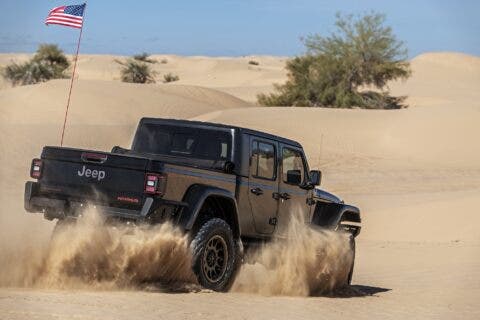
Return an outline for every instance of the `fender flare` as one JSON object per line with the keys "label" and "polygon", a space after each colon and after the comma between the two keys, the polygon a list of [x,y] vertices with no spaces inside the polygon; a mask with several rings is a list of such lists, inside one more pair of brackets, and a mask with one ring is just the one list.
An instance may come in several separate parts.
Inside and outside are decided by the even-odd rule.
{"label": "fender flare", "polygon": [[359,223],[361,222],[360,211],[357,207],[340,203],[329,203],[317,202],[313,215],[312,219],[312,223],[320,226],[330,228],[334,228],[339,225],[340,221],[347,221]]}
{"label": "fender flare", "polygon": [[234,233],[234,237],[239,238],[241,233],[238,216],[238,209],[237,202],[233,193],[227,190],[215,187],[200,184],[196,184],[189,187],[182,201],[188,203],[187,207],[183,208],[179,221],[179,224],[186,232],[192,229],[206,200],[210,197],[218,197],[229,201],[233,208],[232,217],[232,232]]}
{"label": "fender flare", "polygon": [[347,221],[360,223],[361,221],[360,212],[359,208],[356,207],[351,205],[342,205],[339,209],[334,221],[333,225],[335,226],[339,224],[342,220],[343,217],[345,219],[342,221]]}

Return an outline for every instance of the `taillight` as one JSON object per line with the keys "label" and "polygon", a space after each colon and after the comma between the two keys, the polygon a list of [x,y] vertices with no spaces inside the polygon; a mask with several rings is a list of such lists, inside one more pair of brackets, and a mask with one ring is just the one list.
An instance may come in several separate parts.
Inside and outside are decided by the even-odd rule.
{"label": "taillight", "polygon": [[160,174],[147,173],[146,175],[144,192],[148,194],[150,194],[163,195],[165,191],[167,178],[166,175]]}
{"label": "taillight", "polygon": [[41,178],[43,166],[43,163],[41,159],[33,159],[32,162],[31,166],[30,175],[32,178],[37,179]]}

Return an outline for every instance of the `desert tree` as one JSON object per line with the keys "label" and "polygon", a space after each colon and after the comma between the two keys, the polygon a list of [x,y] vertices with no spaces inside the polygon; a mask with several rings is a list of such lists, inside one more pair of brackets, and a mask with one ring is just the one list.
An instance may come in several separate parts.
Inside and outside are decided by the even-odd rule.
{"label": "desert tree", "polygon": [[281,85],[275,85],[275,92],[271,94],[262,94],[258,96],[259,103],[265,105],[294,106],[314,106],[348,108],[354,107],[387,109],[405,107],[402,103],[405,97],[393,97],[389,95],[387,84],[391,80],[408,78],[411,73],[407,56],[407,50],[403,42],[398,40],[390,27],[384,25],[385,21],[385,15],[372,12],[361,16],[346,15],[336,14],[336,31],[327,36],[315,34],[306,37],[303,41],[306,48],[306,54],[287,61],[288,78],[286,83]]}

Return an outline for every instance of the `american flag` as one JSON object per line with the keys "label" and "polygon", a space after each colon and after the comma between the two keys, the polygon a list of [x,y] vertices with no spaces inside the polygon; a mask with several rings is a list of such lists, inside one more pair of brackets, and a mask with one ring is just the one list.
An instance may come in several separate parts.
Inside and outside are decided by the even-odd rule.
{"label": "american flag", "polygon": [[49,13],[45,21],[45,25],[54,24],[61,25],[76,28],[82,28],[83,22],[83,17],[86,4],[79,5],[75,5],[61,6],[53,8]]}

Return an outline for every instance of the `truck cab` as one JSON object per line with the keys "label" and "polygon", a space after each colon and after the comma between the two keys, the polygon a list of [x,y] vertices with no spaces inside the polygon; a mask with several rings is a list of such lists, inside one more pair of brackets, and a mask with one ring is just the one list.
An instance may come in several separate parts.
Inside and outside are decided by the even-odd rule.
{"label": "truck cab", "polygon": [[313,190],[315,186],[320,184],[320,171],[310,171],[301,145],[294,141],[245,129],[241,135],[244,153],[242,172],[237,196],[240,209],[245,212],[251,212],[251,219],[241,219],[241,225],[245,236],[253,236],[268,237],[285,228],[292,215],[301,215],[301,219],[307,222],[311,221],[313,210]]}

